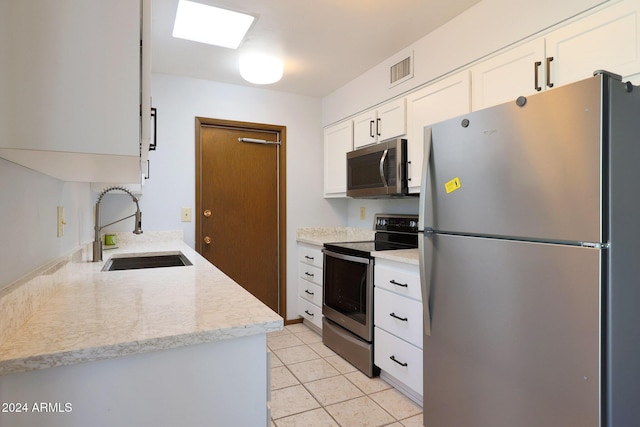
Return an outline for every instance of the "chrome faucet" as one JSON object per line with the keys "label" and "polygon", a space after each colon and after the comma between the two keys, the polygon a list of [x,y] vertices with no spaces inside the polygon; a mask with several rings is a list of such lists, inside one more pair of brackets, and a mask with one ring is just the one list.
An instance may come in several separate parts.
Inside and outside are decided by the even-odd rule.
{"label": "chrome faucet", "polygon": [[[135,216],[135,225],[133,233],[136,234],[142,234],[143,232],[141,228],[141,212],[139,206],[138,200],[130,191],[123,187],[113,186],[102,191],[98,197],[95,208],[95,213],[94,230],[95,232],[93,246],[93,262],[102,261],[102,240],[99,232],[105,227]],[[100,225],[100,204],[105,194],[111,191],[115,191],[116,190],[123,191],[131,196],[136,206],[136,212],[133,214],[110,223],[103,226]]]}

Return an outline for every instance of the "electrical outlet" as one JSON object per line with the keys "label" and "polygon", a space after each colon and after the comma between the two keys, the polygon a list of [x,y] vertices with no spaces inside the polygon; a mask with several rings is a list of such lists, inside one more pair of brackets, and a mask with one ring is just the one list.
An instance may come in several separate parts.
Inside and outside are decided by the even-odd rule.
{"label": "electrical outlet", "polygon": [[58,206],[57,209],[57,237],[63,237],[64,235],[64,226],[66,223],[64,219],[64,207],[62,206]]}
{"label": "electrical outlet", "polygon": [[190,208],[182,208],[181,211],[181,221],[184,222],[191,222],[192,220],[192,209]]}
{"label": "electrical outlet", "polygon": [[363,205],[361,208],[360,206],[360,220],[365,220],[366,218],[366,209]]}

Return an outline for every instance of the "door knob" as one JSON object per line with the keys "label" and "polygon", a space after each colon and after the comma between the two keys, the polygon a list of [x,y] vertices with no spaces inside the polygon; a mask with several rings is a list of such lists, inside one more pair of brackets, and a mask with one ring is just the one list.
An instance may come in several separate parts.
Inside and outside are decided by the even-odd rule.
{"label": "door knob", "polygon": [[203,214],[204,216],[208,218],[209,217],[210,217],[212,213],[211,214],[211,210],[208,210],[208,209],[204,211]]}
{"label": "door knob", "polygon": [[212,241],[211,237],[207,236],[205,238],[204,236],[204,240],[203,238],[205,244],[209,245]]}

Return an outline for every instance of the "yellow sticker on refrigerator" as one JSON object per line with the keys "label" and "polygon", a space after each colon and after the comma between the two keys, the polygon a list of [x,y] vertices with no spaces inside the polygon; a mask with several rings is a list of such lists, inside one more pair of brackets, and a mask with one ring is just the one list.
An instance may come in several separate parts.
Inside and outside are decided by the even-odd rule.
{"label": "yellow sticker on refrigerator", "polygon": [[455,177],[455,178],[445,183],[445,189],[447,194],[449,194],[457,190],[461,187],[461,183],[459,177]]}

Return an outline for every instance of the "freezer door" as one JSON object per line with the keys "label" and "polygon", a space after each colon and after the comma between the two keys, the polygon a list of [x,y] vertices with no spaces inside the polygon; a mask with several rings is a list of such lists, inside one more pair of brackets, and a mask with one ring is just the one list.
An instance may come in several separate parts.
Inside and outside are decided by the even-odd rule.
{"label": "freezer door", "polygon": [[[590,79],[529,97],[523,107],[511,102],[434,125],[424,135],[432,140],[425,143],[425,159],[431,159],[423,193],[428,195],[423,209],[424,227],[455,233],[508,236],[545,241],[601,242],[601,131],[601,75]],[[426,153],[430,141],[432,152]]]}
{"label": "freezer door", "polygon": [[432,283],[425,303],[431,307],[431,332],[424,340],[424,426],[432,427],[599,427],[599,377],[599,316],[600,250],[573,246],[442,235],[424,237],[423,246],[431,246],[428,270]]}

